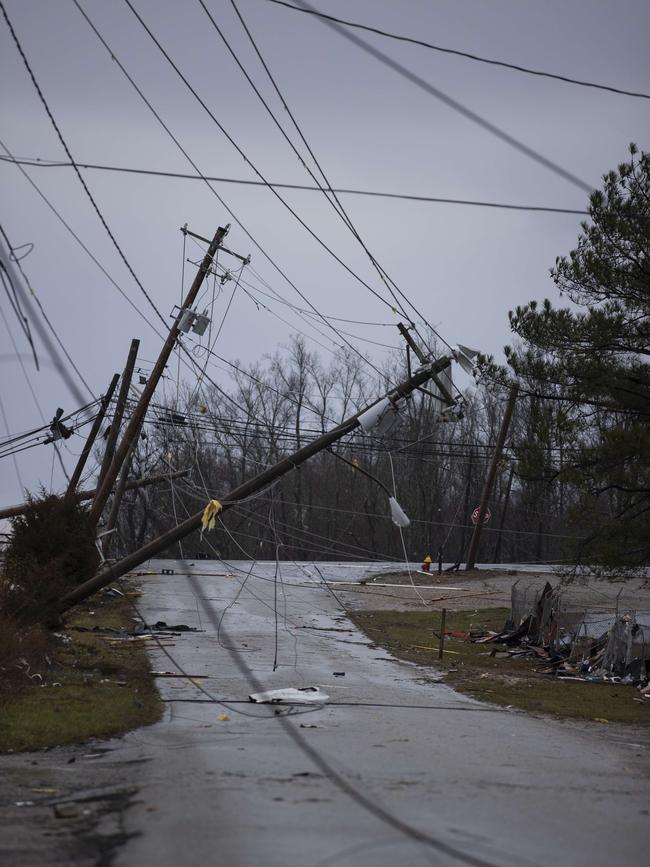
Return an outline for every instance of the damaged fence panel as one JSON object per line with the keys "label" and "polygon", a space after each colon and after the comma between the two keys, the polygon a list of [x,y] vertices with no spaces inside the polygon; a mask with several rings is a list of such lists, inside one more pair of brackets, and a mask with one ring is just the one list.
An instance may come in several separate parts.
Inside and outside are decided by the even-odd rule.
{"label": "damaged fence panel", "polygon": [[610,627],[596,636],[589,630],[596,624],[587,622],[586,612],[572,612],[563,607],[565,589],[561,585],[554,588],[548,581],[543,588],[521,587],[517,581],[512,588],[510,614],[501,632],[471,634],[471,641],[483,643],[500,643],[508,646],[507,655],[515,657],[530,656],[547,663],[545,672],[566,679],[598,683],[614,682],[637,685],[645,697],[650,676],[650,657],[646,635],[650,628],[639,623],[633,610],[620,616],[617,604],[616,615],[604,618]]}

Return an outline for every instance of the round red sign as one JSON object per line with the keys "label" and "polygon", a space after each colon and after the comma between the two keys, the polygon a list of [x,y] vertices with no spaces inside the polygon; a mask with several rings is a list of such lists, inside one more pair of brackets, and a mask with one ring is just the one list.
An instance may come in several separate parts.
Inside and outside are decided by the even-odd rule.
{"label": "round red sign", "polygon": [[[476,525],[478,522],[480,507],[476,507],[472,513],[471,518],[473,525]],[[488,507],[485,511],[483,519],[483,523],[485,524],[489,522],[491,518],[491,513]]]}

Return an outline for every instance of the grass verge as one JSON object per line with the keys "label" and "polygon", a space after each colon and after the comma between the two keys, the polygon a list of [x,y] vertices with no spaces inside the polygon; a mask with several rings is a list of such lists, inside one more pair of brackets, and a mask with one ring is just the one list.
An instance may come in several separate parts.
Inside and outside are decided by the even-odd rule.
{"label": "grass verge", "polygon": [[51,638],[47,654],[52,663],[38,668],[43,683],[35,676],[28,686],[3,697],[0,703],[0,752],[32,750],[121,734],[133,728],[155,722],[161,718],[163,706],[154,682],[146,652],[140,642],[117,641],[114,633],[92,631],[94,626],[130,630],[133,626],[133,610],[127,597],[102,596],[75,610],[69,617],[64,630]]}
{"label": "grass verge", "polygon": [[[650,723],[650,702],[638,703],[638,691],[629,685],[565,681],[538,671],[545,666],[540,661],[528,658],[493,657],[490,653],[503,651],[506,646],[495,644],[475,644],[463,638],[446,637],[444,659],[438,661],[438,639],[434,634],[440,631],[440,612],[377,611],[351,612],[349,617],[372,641],[390,651],[394,656],[421,664],[434,666],[443,672],[446,683],[471,697],[503,706],[511,706],[533,713],[551,714],[557,717],[637,724]],[[472,626],[495,630],[502,629],[509,612],[506,608],[448,611],[445,631],[468,632]]]}

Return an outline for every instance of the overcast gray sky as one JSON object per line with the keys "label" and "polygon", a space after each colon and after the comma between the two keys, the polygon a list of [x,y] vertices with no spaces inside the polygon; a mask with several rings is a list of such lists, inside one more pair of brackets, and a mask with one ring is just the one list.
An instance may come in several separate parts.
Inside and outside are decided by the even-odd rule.
{"label": "overcast gray sky", "polygon": [[[420,195],[585,209],[588,194],[510,147],[345,40],[319,20],[263,0],[238,0],[238,5],[285,98],[334,186]],[[451,343],[461,342],[498,355],[509,338],[507,310],[532,298],[557,297],[547,271],[556,257],[576,245],[580,216],[522,212],[345,195],[342,201],[368,247],[431,324]],[[312,0],[322,11],[400,34],[514,63],[635,91],[650,91],[647,44],[650,10],[647,0],[405,0]],[[604,173],[626,158],[628,142],[648,145],[650,101],[521,74],[366,34],[358,34],[440,90],[595,187]],[[148,110],[70,0],[2,0],[47,100],[76,161],[168,171],[194,171]],[[67,233],[17,167],[3,162],[1,222],[13,245],[34,243],[34,250],[22,263],[58,333],[97,395],[123,366],[131,337],[141,337],[141,359],[154,359],[161,341]],[[305,306],[202,182],[86,170],[85,179],[134,270],[165,317],[180,297],[183,224],[210,238],[219,224],[233,223],[227,246],[251,257],[254,270],[289,301]],[[270,182],[312,183],[265,112],[197,1],[132,0],[133,4],[232,138]],[[123,1],[78,0],[90,18],[204,174],[244,179],[257,177],[176,75]],[[324,251],[268,189],[219,183],[214,186],[253,237],[324,314],[394,324],[398,318]],[[2,140],[14,156],[66,159],[4,22],[0,20]],[[49,422],[57,406],[72,410],[76,400],[46,364],[37,374],[4,293],[0,302],[37,398],[33,400],[5,327],[0,320],[0,395],[12,434],[41,425],[40,409]],[[32,179],[151,322],[156,317],[116,253],[71,168],[25,168]],[[286,342],[293,330],[240,294],[233,305],[216,349],[227,358],[250,362]],[[361,248],[318,192],[283,191],[286,200],[324,241],[382,296],[388,297]],[[287,119],[228,0],[205,0],[234,50],[285,126]],[[64,483],[49,445],[16,456],[24,485]],[[21,500],[21,490],[11,457],[0,460],[0,505]],[[356,335],[397,345],[395,327],[348,326]],[[271,304],[278,314],[325,343],[286,307]],[[66,461],[71,464],[83,441],[76,436],[66,444]],[[358,341],[359,348],[381,361],[381,349]],[[214,306],[217,319],[223,314],[224,297]],[[187,254],[198,259],[198,247],[189,245]],[[0,416],[0,441],[7,434]]]}

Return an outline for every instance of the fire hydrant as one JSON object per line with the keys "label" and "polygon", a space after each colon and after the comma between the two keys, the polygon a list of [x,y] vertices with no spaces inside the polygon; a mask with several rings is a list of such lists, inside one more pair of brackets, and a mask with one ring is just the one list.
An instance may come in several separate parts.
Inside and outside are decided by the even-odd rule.
{"label": "fire hydrant", "polygon": [[427,572],[429,572],[432,559],[428,554],[424,559],[422,565],[422,571]]}

